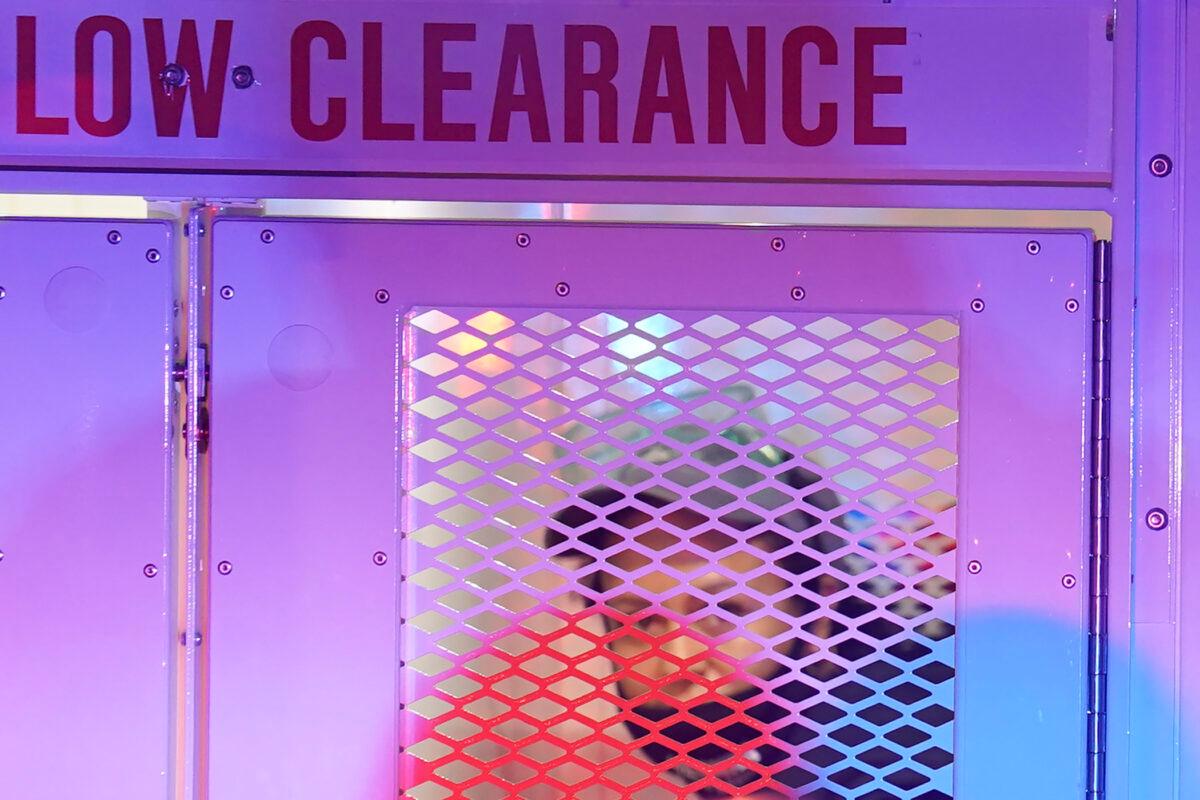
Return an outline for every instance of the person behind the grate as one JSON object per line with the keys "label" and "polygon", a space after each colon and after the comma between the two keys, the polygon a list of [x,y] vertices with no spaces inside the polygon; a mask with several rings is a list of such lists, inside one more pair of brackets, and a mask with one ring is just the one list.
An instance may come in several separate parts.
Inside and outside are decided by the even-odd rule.
{"label": "person behind the grate", "polygon": [[[606,733],[640,745],[635,752],[648,771],[663,774],[691,800],[741,799],[771,800],[809,796],[786,771],[796,765],[795,746],[812,734],[788,722],[796,721],[794,702],[816,693],[804,681],[816,683],[833,675],[804,675],[797,670],[797,660],[814,652],[791,633],[816,605],[796,592],[797,574],[817,565],[796,550],[780,553],[802,539],[835,534],[817,532],[821,520],[799,507],[802,497],[821,508],[823,501],[804,490],[820,478],[802,467],[783,468],[791,455],[771,445],[756,448],[726,432],[726,437],[765,472],[772,474],[789,499],[770,524],[753,504],[714,512],[668,488],[663,480],[638,480],[646,471],[636,464],[607,473],[612,480],[583,490],[575,503],[553,515],[544,544],[562,571],[579,576],[578,587],[559,606],[575,614],[592,611],[606,637],[607,658],[582,659],[592,676],[618,698]],[[665,444],[639,450],[642,463],[669,472],[673,455]],[[726,592],[764,562],[772,567],[754,579],[754,590]],[[738,634],[747,630],[782,641],[766,650]],[[818,640],[831,635],[827,618],[809,629]],[[835,580],[822,575],[813,586],[818,594],[837,589],[821,584]],[[726,472],[730,464],[710,463],[706,478]],[[708,434],[697,426],[696,437]]]}
{"label": "person behind the grate", "polygon": [[[542,602],[512,613],[511,626],[492,632],[486,644],[465,654],[458,672],[441,672],[431,682],[493,675],[485,691],[439,696],[448,707],[427,725],[416,721],[410,740],[428,745],[434,732],[441,737],[433,763],[409,759],[407,787],[458,785],[473,800],[563,800],[565,786],[571,800],[775,800],[823,797],[795,753],[819,745],[796,704],[815,695],[829,661],[800,662],[819,651],[813,644],[834,634],[827,618],[799,625],[821,606],[796,589],[801,580],[810,596],[827,596],[840,588],[804,550],[830,551],[841,539],[804,507],[823,512],[845,505],[847,499],[813,485],[822,479],[780,448],[755,442],[747,426],[711,428],[684,422],[671,432],[693,442],[692,465],[684,467],[665,439],[656,444],[630,440],[637,457],[611,462],[602,479],[559,447],[546,454],[554,478],[581,489],[563,502],[525,542],[547,553],[557,579],[540,569],[524,579],[542,595]],[[752,500],[711,510],[696,498],[706,485],[731,488],[732,450],[762,479],[746,490],[759,499],[762,485],[775,487],[785,500],[768,510]],[[457,740],[477,766],[469,766],[444,746]],[[656,401],[638,411],[650,420],[658,405],[669,415],[669,405]],[[838,525],[854,528],[853,511],[841,515]],[[765,649],[751,642],[754,637],[769,641]],[[754,397],[730,397],[743,404]]]}

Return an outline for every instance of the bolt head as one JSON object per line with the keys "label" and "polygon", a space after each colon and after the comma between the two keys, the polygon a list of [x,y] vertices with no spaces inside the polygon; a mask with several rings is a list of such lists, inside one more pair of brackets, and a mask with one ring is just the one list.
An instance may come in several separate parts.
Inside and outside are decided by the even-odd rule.
{"label": "bolt head", "polygon": [[146,564],[143,569],[143,573],[145,577],[149,578],[153,578],[157,575],[159,571],[157,566],[153,564]]}
{"label": "bolt head", "polygon": [[980,313],[984,310],[986,306],[984,301],[979,298],[974,298],[970,303],[970,309],[976,313]]}
{"label": "bolt head", "polygon": [[1161,508],[1154,508],[1146,513],[1146,524],[1151,530],[1160,531],[1166,528],[1169,522],[1169,518],[1165,510]]}
{"label": "bolt head", "polygon": [[122,240],[122,234],[116,229],[108,231],[106,238],[109,243],[114,245],[119,244]]}
{"label": "bolt head", "polygon": [[218,562],[217,568],[217,572],[222,575],[229,575],[233,571],[233,567],[232,563],[226,560]]}
{"label": "bolt head", "polygon": [[770,242],[771,249],[775,252],[781,252],[784,250],[786,245],[785,240],[781,237],[773,237]]}
{"label": "bolt head", "polygon": [[1041,251],[1041,243],[1035,240],[1030,240],[1026,246],[1027,254],[1034,256],[1038,255]]}
{"label": "bolt head", "polygon": [[1061,581],[1063,586],[1068,589],[1074,588],[1077,584],[1077,580],[1075,576],[1069,574],[1063,576]]}
{"label": "bolt head", "polygon": [[1073,298],[1066,300],[1065,309],[1070,313],[1075,313],[1079,310],[1080,306],[1079,301]]}
{"label": "bolt head", "polygon": [[555,287],[555,292],[557,296],[562,297],[569,295],[571,290],[569,284],[565,282],[558,282]]}
{"label": "bolt head", "polygon": [[790,291],[791,298],[795,301],[801,301],[805,299],[806,293],[803,287],[795,286]]}
{"label": "bolt head", "polygon": [[254,83],[254,74],[252,68],[247,65],[240,65],[233,68],[231,75],[233,85],[238,89],[245,89],[251,87]]}
{"label": "bolt head", "polygon": [[529,246],[531,242],[531,238],[529,234],[522,232],[517,234],[515,240],[518,247],[524,248]]}
{"label": "bolt head", "polygon": [[235,293],[233,287],[228,285],[225,285],[220,288],[219,292],[220,298],[228,300],[233,298]]}
{"label": "bolt head", "polygon": [[967,569],[970,574],[979,574],[982,570],[982,563],[976,560],[972,560],[967,564]]}
{"label": "bolt head", "polygon": [[260,239],[264,244],[269,244],[275,241],[275,234],[273,230],[269,229],[264,229],[260,234]]}
{"label": "bolt head", "polygon": [[384,304],[390,301],[390,293],[385,289],[380,289],[375,292],[374,297],[377,303]]}
{"label": "bolt head", "polygon": [[188,79],[187,71],[181,65],[173,63],[167,63],[159,73],[160,81],[165,85],[171,87],[179,87],[184,85]]}
{"label": "bolt head", "polygon": [[377,551],[373,554],[372,559],[373,563],[378,566],[382,566],[386,564],[388,560],[387,554],[381,551]]}
{"label": "bolt head", "polygon": [[1173,170],[1173,162],[1166,154],[1157,154],[1151,158],[1149,165],[1150,173],[1156,177],[1167,177]]}
{"label": "bolt head", "polygon": [[158,263],[161,259],[161,253],[156,249],[152,248],[147,250],[145,256],[146,260],[151,263]]}

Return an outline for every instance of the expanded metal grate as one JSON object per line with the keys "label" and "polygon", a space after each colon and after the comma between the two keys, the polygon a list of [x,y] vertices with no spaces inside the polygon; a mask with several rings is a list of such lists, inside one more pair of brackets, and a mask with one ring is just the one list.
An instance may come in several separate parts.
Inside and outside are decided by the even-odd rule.
{"label": "expanded metal grate", "polygon": [[448,308],[414,310],[404,324],[404,594],[401,787],[412,800],[607,798],[949,798],[951,793],[959,327],[942,317]]}

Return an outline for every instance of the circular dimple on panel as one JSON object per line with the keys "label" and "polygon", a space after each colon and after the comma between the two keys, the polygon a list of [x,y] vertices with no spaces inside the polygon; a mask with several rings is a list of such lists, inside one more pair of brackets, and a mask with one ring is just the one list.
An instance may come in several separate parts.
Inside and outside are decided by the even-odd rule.
{"label": "circular dimple on panel", "polygon": [[268,350],[268,365],[271,373],[278,383],[287,388],[297,392],[311,390],[323,384],[332,372],[333,351],[332,344],[322,331],[310,325],[299,324],[284,328],[273,339]]}
{"label": "circular dimple on panel", "polygon": [[55,274],[47,284],[44,294],[44,303],[47,313],[55,325],[68,332],[79,333],[91,330],[98,326],[104,317],[108,307],[107,288],[102,276],[91,270],[83,267],[70,267]]}

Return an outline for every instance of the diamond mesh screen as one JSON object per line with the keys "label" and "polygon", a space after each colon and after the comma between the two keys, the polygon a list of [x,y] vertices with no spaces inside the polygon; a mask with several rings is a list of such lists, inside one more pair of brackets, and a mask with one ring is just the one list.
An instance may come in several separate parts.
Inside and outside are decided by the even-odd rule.
{"label": "diamond mesh screen", "polygon": [[418,309],[405,322],[404,593],[401,787],[414,800],[542,798],[948,798],[951,793],[958,330],[951,318],[905,316]]}

